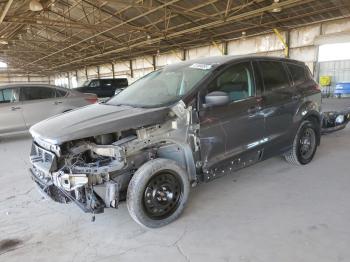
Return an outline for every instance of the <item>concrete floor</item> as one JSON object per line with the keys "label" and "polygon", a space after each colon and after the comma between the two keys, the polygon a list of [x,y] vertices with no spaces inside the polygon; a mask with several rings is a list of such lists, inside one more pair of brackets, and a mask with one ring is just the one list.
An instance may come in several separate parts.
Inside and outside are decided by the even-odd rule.
{"label": "concrete floor", "polygon": [[[29,166],[28,155],[31,142],[29,137],[17,137],[1,139],[0,147],[0,261],[142,261],[214,261],[265,262],[278,261],[289,262],[314,261],[321,262],[350,261],[350,176],[348,163],[350,155],[350,127],[346,129],[323,137],[321,145],[312,163],[303,167],[295,167],[288,164],[279,157],[271,159],[199,187],[193,189],[186,210],[178,220],[163,228],[155,230],[146,230],[137,225],[129,216],[125,203],[121,204],[119,210],[108,210],[103,214],[96,216],[96,221],[91,223],[91,216],[83,213],[73,205],[61,205],[41,198],[27,172]],[[329,100],[331,106],[350,102]]]}

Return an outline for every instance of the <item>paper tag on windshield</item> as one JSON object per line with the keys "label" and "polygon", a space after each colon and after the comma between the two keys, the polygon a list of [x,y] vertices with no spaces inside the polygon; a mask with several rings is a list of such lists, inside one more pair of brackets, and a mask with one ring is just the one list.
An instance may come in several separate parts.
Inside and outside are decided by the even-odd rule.
{"label": "paper tag on windshield", "polygon": [[208,70],[212,68],[212,65],[207,64],[203,64],[195,63],[190,66],[189,67],[191,68],[204,70]]}

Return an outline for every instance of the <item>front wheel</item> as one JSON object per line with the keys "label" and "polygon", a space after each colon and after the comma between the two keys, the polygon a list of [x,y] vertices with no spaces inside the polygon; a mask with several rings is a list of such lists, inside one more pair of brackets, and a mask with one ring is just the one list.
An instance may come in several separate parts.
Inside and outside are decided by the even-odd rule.
{"label": "front wheel", "polygon": [[312,160],[317,149],[317,137],[318,133],[314,122],[307,120],[302,122],[298,130],[293,142],[292,148],[284,155],[286,160],[290,163],[296,165],[303,165],[308,164]]}
{"label": "front wheel", "polygon": [[136,171],[129,185],[127,193],[127,207],[132,218],[141,225],[150,228],[158,228],[170,223],[179,217],[183,210],[187,201],[190,189],[190,186],[187,174],[175,161],[167,159],[155,159],[146,163]]}

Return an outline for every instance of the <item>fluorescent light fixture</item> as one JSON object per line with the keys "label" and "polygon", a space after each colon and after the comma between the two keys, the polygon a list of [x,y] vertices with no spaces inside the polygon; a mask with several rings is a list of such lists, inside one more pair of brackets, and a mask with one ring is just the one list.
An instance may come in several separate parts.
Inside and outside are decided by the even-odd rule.
{"label": "fluorescent light fixture", "polygon": [[35,0],[31,0],[31,2],[29,4],[29,8],[30,10],[35,12],[43,10],[43,5],[39,2],[41,1]]}
{"label": "fluorescent light fixture", "polygon": [[271,5],[271,12],[276,13],[278,13],[282,11],[282,9],[279,4],[279,0],[274,0],[274,1]]}
{"label": "fluorescent light fixture", "polygon": [[7,68],[7,64],[3,62],[0,61],[0,68]]}

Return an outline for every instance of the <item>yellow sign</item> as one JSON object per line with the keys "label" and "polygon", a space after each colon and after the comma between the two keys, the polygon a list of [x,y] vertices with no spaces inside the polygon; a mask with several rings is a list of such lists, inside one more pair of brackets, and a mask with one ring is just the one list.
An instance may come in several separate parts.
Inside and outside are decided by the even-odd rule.
{"label": "yellow sign", "polygon": [[319,82],[321,86],[329,86],[331,85],[331,81],[332,77],[330,76],[320,76]]}

